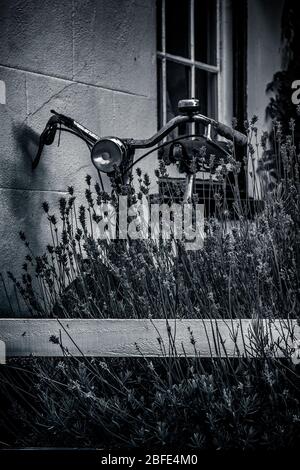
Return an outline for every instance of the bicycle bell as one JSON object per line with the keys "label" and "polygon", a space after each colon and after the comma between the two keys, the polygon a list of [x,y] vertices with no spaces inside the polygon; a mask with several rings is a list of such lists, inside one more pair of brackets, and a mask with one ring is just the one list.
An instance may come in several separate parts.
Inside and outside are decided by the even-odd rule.
{"label": "bicycle bell", "polygon": [[178,104],[178,110],[180,114],[185,115],[190,115],[198,113],[200,110],[200,104],[198,99],[192,98],[190,99],[184,99],[179,101]]}

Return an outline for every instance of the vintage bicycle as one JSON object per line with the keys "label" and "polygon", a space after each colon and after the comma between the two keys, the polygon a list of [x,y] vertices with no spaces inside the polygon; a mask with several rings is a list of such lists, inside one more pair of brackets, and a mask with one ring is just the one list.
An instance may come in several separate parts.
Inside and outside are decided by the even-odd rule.
{"label": "vintage bicycle", "polygon": [[[230,153],[225,143],[217,140],[218,135],[239,145],[244,146],[247,142],[247,137],[242,133],[222,123],[201,114],[199,100],[195,99],[185,99],[178,102],[179,114],[171,120],[149,139],[140,140],[131,138],[107,137],[100,137],[75,120],[69,117],[52,110],[53,115],[47,123],[40,137],[38,151],[32,165],[34,169],[38,166],[44,146],[53,144],[57,131],[65,131],[73,134],[85,141],[91,153],[91,161],[98,171],[101,182],[101,173],[106,173],[112,180],[118,173],[119,187],[127,182],[134,166],[149,155],[159,149],[159,155],[167,155],[167,164],[177,164],[180,173],[185,174],[185,185],[183,199],[184,203],[192,198],[194,184],[197,171],[212,171],[212,166],[209,160],[211,155],[214,155],[214,169],[222,161],[226,161]],[[190,132],[184,135],[164,141],[176,128],[185,124],[191,129],[193,123],[203,126],[205,130],[204,134]],[[134,156],[137,149],[152,149],[135,160]]]}

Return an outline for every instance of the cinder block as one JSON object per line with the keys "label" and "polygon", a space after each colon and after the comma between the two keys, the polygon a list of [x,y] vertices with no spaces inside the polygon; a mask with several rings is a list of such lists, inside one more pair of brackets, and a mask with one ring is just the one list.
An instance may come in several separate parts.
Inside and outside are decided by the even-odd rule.
{"label": "cinder block", "polygon": [[134,96],[129,94],[114,92],[113,94],[114,124],[114,133],[120,137],[143,138],[147,138],[156,132],[157,126],[156,100],[138,96]]}
{"label": "cinder block", "polygon": [[73,48],[72,17],[72,0],[29,0],[5,0],[0,2],[0,64],[56,76],[71,78],[73,71]]}
{"label": "cinder block", "polygon": [[156,73],[155,2],[147,0],[100,0],[96,2],[92,0],[75,0],[74,29],[74,77],[78,80],[114,89],[152,97],[156,95]]}

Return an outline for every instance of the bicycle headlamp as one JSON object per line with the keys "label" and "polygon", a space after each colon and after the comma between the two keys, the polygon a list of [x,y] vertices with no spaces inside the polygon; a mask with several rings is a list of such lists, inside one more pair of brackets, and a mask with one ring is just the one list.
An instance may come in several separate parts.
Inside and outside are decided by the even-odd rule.
{"label": "bicycle headlamp", "polygon": [[102,172],[109,173],[113,172],[115,168],[120,166],[120,165],[127,153],[125,144],[119,139],[114,137],[107,137],[101,139],[97,141],[93,147],[91,152],[91,156],[92,162],[97,169]]}

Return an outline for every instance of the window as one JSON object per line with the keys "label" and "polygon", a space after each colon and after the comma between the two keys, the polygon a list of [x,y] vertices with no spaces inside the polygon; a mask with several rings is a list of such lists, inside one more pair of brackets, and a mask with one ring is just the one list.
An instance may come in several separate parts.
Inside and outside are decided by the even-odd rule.
{"label": "window", "polygon": [[[218,114],[217,103],[217,83],[219,72],[218,33],[218,0],[157,0],[157,35],[158,85],[158,126],[160,127],[177,114],[177,105],[179,100],[184,98],[195,97],[199,99],[201,108],[200,112],[216,119]],[[185,133],[185,127],[178,130],[180,134]],[[202,132],[204,129],[196,129]]]}
{"label": "window", "polygon": [[[180,99],[195,97],[199,99],[201,113],[231,126],[233,116],[238,117],[238,122],[243,123],[242,112],[245,112],[246,72],[245,60],[247,49],[247,29],[246,16],[247,3],[239,0],[157,0],[157,53],[158,87],[158,127],[164,125],[173,117],[178,114],[177,105]],[[193,190],[199,197],[199,202],[205,204],[206,216],[214,211],[214,190],[219,191],[218,182],[204,171],[197,174]],[[180,187],[184,182],[183,175],[170,165],[168,169],[168,181],[159,180],[159,194],[167,198],[175,192],[181,198]],[[193,124],[192,128],[182,127],[172,133],[171,138],[191,132],[203,134],[204,128]],[[240,172],[240,188],[246,189],[245,174]],[[232,184],[228,184],[227,201],[231,200]]]}

